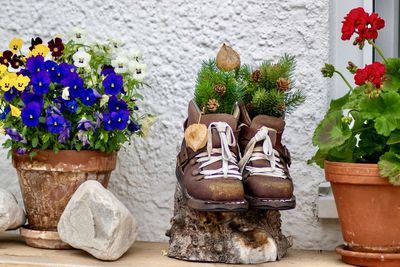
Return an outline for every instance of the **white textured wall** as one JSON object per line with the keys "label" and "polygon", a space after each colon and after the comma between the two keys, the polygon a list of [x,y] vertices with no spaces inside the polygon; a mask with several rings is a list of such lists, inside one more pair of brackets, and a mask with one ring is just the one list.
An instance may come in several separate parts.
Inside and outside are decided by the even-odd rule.
{"label": "white textured wall", "polygon": [[[182,123],[186,115],[186,104],[192,97],[197,72],[202,60],[214,57],[222,42],[229,42],[241,55],[243,63],[258,64],[265,59],[276,59],[285,52],[297,56],[298,64],[295,76],[298,87],[304,90],[307,96],[307,102],[287,118],[287,127],[284,139],[292,154],[293,160],[291,172],[295,182],[298,205],[296,210],[283,212],[284,230],[294,237],[295,247],[321,249],[331,249],[341,241],[337,221],[319,221],[316,216],[317,185],[323,180],[323,172],[317,168],[306,164],[306,160],[312,156],[314,150],[311,144],[312,132],[327,106],[327,94],[330,85],[319,73],[319,69],[329,57],[329,0],[321,0],[218,1],[212,0],[190,1],[177,0],[161,1],[152,0],[140,1],[51,0],[18,1],[2,0],[0,21],[1,49],[5,49],[12,36],[27,38],[39,34],[44,37],[66,33],[73,26],[84,27],[97,38],[123,37],[128,44],[136,44],[143,49],[146,61],[150,64],[150,76],[148,81],[152,88],[144,90],[145,100],[141,107],[158,115],[159,119],[148,139],[138,140],[119,153],[119,165],[113,175],[110,188],[129,208],[140,221],[140,240],[166,240],[164,234],[169,225],[169,220],[172,213],[174,185],[175,181],[174,170],[176,152],[182,136]],[[17,179],[5,152],[1,151],[0,170],[2,174],[0,186],[9,189],[19,195]]]}

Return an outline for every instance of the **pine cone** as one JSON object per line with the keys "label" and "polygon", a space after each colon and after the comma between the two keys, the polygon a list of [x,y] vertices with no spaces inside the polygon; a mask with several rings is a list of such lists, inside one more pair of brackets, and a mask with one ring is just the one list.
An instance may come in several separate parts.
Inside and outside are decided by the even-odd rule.
{"label": "pine cone", "polygon": [[281,77],[282,78],[280,78],[276,81],[276,85],[278,90],[283,91],[283,92],[288,90],[290,86],[290,81],[286,79]]}
{"label": "pine cone", "polygon": [[260,70],[256,70],[252,73],[251,78],[254,82],[259,82],[261,79],[261,72]]}
{"label": "pine cone", "polygon": [[280,103],[276,106],[276,110],[280,112],[284,112],[286,107],[285,108],[285,104],[284,103]]}
{"label": "pine cone", "polygon": [[221,84],[216,85],[214,86],[214,90],[218,95],[222,96],[224,95],[226,91],[226,87],[223,85]]}
{"label": "pine cone", "polygon": [[214,112],[217,111],[217,110],[219,106],[219,104],[217,100],[215,99],[210,99],[207,104],[207,108],[210,112]]}

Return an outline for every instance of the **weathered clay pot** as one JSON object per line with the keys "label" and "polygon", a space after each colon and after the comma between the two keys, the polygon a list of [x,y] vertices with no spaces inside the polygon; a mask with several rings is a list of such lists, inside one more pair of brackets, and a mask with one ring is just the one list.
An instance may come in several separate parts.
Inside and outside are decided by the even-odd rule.
{"label": "weathered clay pot", "polygon": [[343,236],[347,247],[350,251],[365,252],[392,253],[400,253],[400,186],[393,186],[384,178],[379,175],[378,164],[341,163],[325,161],[325,172],[326,178],[331,184],[339,216]]}
{"label": "weathered clay pot", "polygon": [[28,218],[29,228],[36,230],[45,230],[56,231],[58,222],[61,215],[69,200],[79,185],[88,180],[97,180],[105,187],[107,188],[111,173],[115,169],[117,153],[105,153],[97,151],[81,151],[65,150],[59,151],[57,155],[51,150],[45,150],[43,151],[38,151],[37,155],[31,161],[28,155],[21,156],[14,153],[12,157],[13,164],[17,171],[18,175],[24,203]]}

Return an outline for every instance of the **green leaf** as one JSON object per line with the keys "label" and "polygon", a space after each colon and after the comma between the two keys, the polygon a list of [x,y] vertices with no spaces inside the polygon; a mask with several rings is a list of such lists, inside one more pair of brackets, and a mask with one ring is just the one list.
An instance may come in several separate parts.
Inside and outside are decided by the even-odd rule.
{"label": "green leaf", "polygon": [[324,162],[327,158],[328,152],[323,150],[319,149],[311,159],[307,161],[307,165],[308,164],[316,163],[320,168],[324,168]]}
{"label": "green leaf", "polygon": [[391,91],[389,92],[381,93],[381,96],[374,98],[369,98],[366,96],[364,96],[360,103],[360,108],[363,112],[363,115],[368,119],[372,119],[377,118],[383,116],[394,118],[400,118],[400,110],[399,106],[400,100],[400,95],[395,92]]}
{"label": "green leaf", "polygon": [[393,130],[394,131],[397,127],[397,120],[391,117],[386,116],[382,116],[375,119],[375,128],[379,134],[381,134],[385,136],[389,136]]}
{"label": "green leaf", "polygon": [[356,146],[356,138],[353,137],[349,139],[346,142],[339,146],[337,146],[328,151],[327,159],[331,161],[342,162],[354,162],[353,155],[354,150]]}
{"label": "green leaf", "polygon": [[341,121],[342,115],[342,111],[336,111],[331,113],[327,113],[326,117],[322,120],[316,129],[314,133],[313,140],[313,144],[323,150],[328,150],[337,146],[341,145],[349,139],[351,135],[351,130],[350,132],[349,126]]}
{"label": "green leaf", "polygon": [[341,110],[345,104],[346,104],[349,99],[349,93],[346,93],[345,95],[337,99],[331,101],[329,109],[328,113],[329,112],[331,112]]}
{"label": "green leaf", "polygon": [[31,143],[32,141],[32,147],[35,148],[37,147],[38,143],[39,140],[37,136],[35,136],[34,138],[33,136]]}
{"label": "green leaf", "polygon": [[400,131],[395,131],[393,132],[392,132],[387,142],[388,145],[391,145],[400,143]]}
{"label": "green leaf", "polygon": [[386,69],[386,75],[387,79],[385,81],[383,85],[383,90],[386,91],[397,91],[400,87],[400,58],[387,58],[386,61],[385,65]]}
{"label": "green leaf", "polygon": [[386,152],[385,154],[380,157],[380,162],[379,160],[378,164],[380,171],[380,175],[384,177],[388,177],[390,183],[394,185],[400,186],[400,155],[393,152]]}

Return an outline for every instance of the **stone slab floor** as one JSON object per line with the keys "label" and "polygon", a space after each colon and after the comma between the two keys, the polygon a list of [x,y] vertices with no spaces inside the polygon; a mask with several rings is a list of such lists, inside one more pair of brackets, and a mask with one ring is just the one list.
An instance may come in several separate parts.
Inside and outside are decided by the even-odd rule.
{"label": "stone slab floor", "polygon": [[[134,266],[157,267],[188,267],[192,266],[196,267],[229,266],[245,266],[243,265],[226,265],[222,264],[190,263],[169,258],[164,255],[168,245],[165,243],[141,242],[135,242],[132,248],[119,260],[115,262],[108,262],[98,261],[85,252],[77,250],[55,250],[37,249],[26,246],[16,232],[0,234],[0,267],[7,266],[23,266],[27,267],[48,266],[66,267],[101,266]],[[256,265],[252,266],[281,267],[285,266],[304,267],[317,267],[350,266],[340,262],[340,257],[331,251],[312,251],[290,250],[287,256],[279,262],[274,262]]]}

